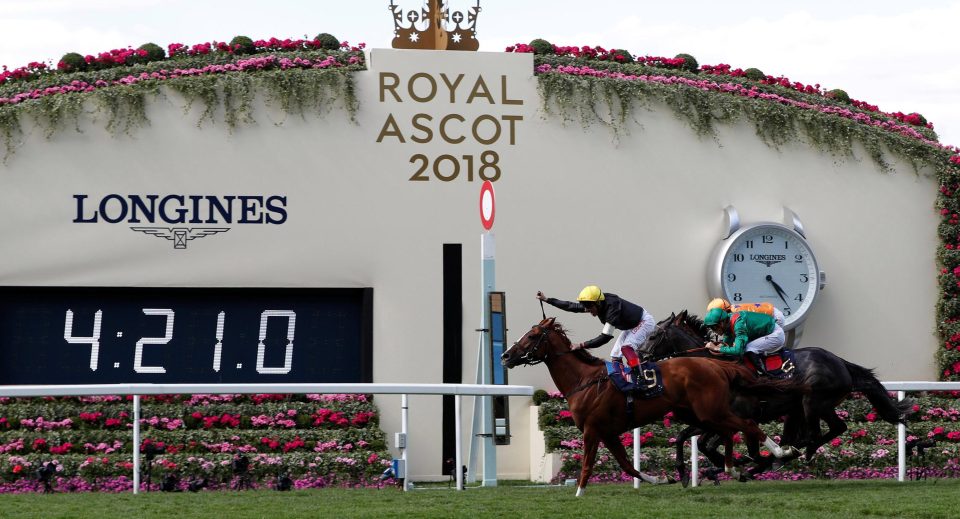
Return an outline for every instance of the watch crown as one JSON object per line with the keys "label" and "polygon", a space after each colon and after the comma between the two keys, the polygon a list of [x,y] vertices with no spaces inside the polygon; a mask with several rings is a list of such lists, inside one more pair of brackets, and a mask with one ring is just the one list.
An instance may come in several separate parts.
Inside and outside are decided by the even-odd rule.
{"label": "watch crown", "polygon": [[826,274],[824,271],[820,271],[819,274],[819,290],[823,290],[825,288],[826,284]]}

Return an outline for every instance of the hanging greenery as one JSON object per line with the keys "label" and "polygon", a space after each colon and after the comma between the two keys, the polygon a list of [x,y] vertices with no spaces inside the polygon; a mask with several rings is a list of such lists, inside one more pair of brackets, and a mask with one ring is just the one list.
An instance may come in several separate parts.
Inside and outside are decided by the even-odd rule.
{"label": "hanging greenery", "polygon": [[66,72],[44,72],[20,81],[0,82],[0,135],[6,160],[14,153],[22,137],[22,118],[27,117],[42,128],[48,138],[69,125],[79,132],[79,117],[85,110],[104,115],[105,128],[112,133],[129,133],[150,123],[146,110],[149,99],[162,95],[166,87],[186,98],[185,115],[197,106],[200,113],[197,124],[214,123],[215,114],[222,113],[224,122],[231,132],[242,124],[254,124],[253,103],[258,92],[262,92],[268,105],[275,106],[288,115],[325,114],[339,104],[353,121],[358,106],[351,72],[364,69],[362,50],[355,47],[348,50],[297,50],[250,57],[224,52],[179,56],[174,59],[90,71]]}

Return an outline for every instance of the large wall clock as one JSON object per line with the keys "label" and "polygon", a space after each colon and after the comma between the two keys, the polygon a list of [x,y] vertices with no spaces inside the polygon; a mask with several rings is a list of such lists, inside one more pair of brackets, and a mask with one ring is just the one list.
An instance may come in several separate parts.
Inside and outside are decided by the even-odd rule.
{"label": "large wall clock", "polygon": [[760,222],[741,226],[738,214],[732,205],[725,209],[727,220],[727,235],[715,249],[708,269],[708,287],[712,297],[723,297],[732,303],[747,302],[769,302],[782,311],[785,318],[783,329],[788,332],[787,347],[798,345],[804,322],[826,283],[826,278],[806,237],[801,221],[791,210],[784,208],[784,219],[790,225],[768,222]]}

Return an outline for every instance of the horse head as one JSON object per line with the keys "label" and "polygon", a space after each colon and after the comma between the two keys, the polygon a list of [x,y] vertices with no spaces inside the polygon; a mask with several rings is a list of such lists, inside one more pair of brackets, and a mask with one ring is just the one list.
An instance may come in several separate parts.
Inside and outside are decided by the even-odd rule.
{"label": "horse head", "polygon": [[677,314],[672,314],[667,318],[657,323],[655,330],[648,338],[646,342],[639,348],[642,353],[651,358],[658,359],[669,357],[693,349],[703,347],[707,340],[704,334],[704,328],[701,321],[695,316],[689,315],[686,309]]}
{"label": "horse head", "polygon": [[505,352],[501,355],[501,365],[510,368],[520,365],[532,365],[544,362],[549,358],[551,354],[555,355],[565,351],[570,351],[571,344],[562,327],[551,317],[543,320],[534,326],[527,332]]}

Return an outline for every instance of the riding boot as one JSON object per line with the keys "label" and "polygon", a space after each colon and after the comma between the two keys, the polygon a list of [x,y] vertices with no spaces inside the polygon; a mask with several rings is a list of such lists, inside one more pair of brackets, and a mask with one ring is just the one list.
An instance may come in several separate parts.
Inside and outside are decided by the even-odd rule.
{"label": "riding boot", "polygon": [[765,363],[761,355],[755,352],[745,352],[745,355],[755,367],[756,371],[759,376],[766,376],[767,374]]}

